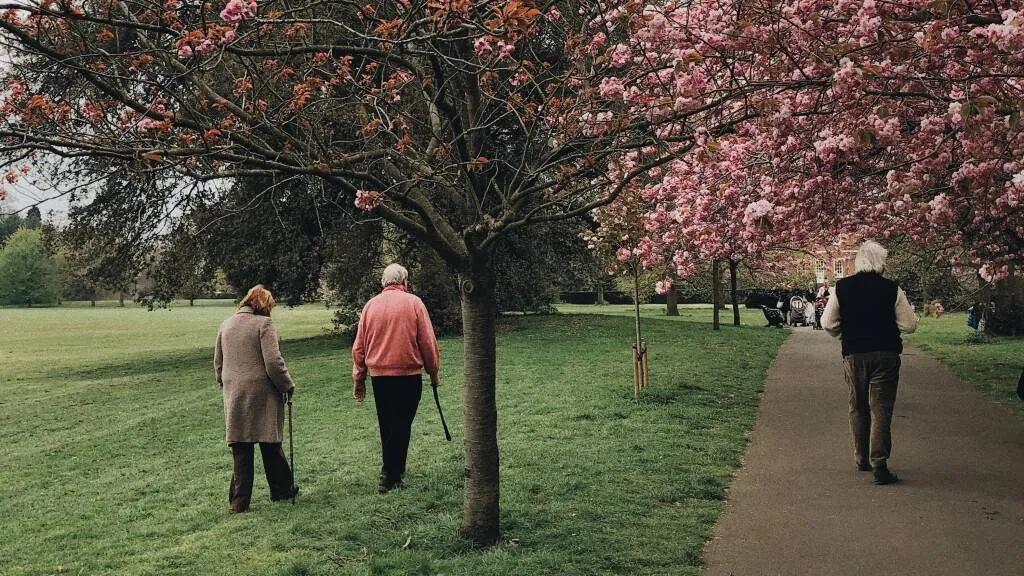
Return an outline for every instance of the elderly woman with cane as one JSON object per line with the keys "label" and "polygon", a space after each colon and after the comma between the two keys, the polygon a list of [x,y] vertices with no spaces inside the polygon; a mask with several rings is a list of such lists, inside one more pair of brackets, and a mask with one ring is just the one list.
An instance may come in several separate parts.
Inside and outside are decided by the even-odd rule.
{"label": "elderly woman with cane", "polygon": [[275,303],[272,294],[260,284],[249,290],[236,313],[221,324],[216,341],[214,361],[217,381],[223,390],[227,441],[232,450],[234,465],[229,494],[230,511],[234,513],[247,511],[250,503],[254,476],[254,444],[259,443],[272,501],[293,499],[298,490],[293,481],[293,475],[282,449],[284,409],[285,403],[289,403],[295,388],[279,349],[278,338],[270,315]]}
{"label": "elderly woman with cane", "polygon": [[405,472],[412,422],[415,417],[422,391],[422,370],[426,370],[433,386],[439,385],[439,351],[431,321],[425,306],[417,296],[408,293],[408,271],[394,262],[383,270],[381,293],[369,300],[362,311],[353,348],[353,397],[361,403],[366,397],[365,380],[368,372],[371,378],[382,446],[383,462],[378,489],[378,493],[385,493],[402,485],[402,477]]}

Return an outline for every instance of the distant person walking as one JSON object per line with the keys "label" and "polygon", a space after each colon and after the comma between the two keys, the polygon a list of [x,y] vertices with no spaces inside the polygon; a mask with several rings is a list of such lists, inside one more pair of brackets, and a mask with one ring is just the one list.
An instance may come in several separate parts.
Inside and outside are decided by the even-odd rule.
{"label": "distant person walking", "polygon": [[856,466],[863,471],[873,470],[875,483],[881,485],[895,483],[899,478],[887,468],[891,450],[891,422],[897,391],[903,346],[900,333],[912,333],[916,328],[918,320],[903,290],[893,281],[883,277],[888,251],[876,242],[867,241],[858,250],[855,260],[856,273],[838,281],[828,301],[821,321],[824,329],[831,335],[841,339],[846,378],[849,388],[849,414]]}
{"label": "distant person walking", "polygon": [[254,444],[259,443],[272,501],[288,500],[299,491],[293,481],[292,472],[282,450],[284,407],[285,396],[290,397],[295,388],[279,349],[278,339],[270,314],[275,304],[272,294],[260,284],[249,290],[237,312],[221,324],[217,337],[214,360],[217,381],[223,390],[227,441],[233,453],[233,473],[229,492],[230,512],[243,512],[248,509],[251,500],[254,471]]}
{"label": "distant person walking", "polygon": [[368,372],[371,378],[380,434],[383,457],[378,492],[385,493],[401,485],[406,466],[412,423],[415,417],[422,391],[422,370],[426,370],[433,385],[439,385],[439,350],[429,315],[421,299],[408,292],[408,271],[394,262],[383,270],[381,293],[369,300],[362,311],[353,348],[353,397],[361,403],[366,397],[365,380]]}

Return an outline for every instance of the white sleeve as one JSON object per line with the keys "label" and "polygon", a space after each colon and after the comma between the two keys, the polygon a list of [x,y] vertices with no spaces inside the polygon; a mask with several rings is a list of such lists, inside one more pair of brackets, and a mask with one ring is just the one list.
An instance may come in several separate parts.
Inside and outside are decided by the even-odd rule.
{"label": "white sleeve", "polygon": [[822,316],[821,321],[822,328],[829,334],[834,337],[841,337],[841,318],[838,300],[837,291],[833,290],[830,296]]}
{"label": "white sleeve", "polygon": [[905,293],[902,288],[898,288],[897,296],[895,306],[896,320],[899,330],[904,333],[913,333],[916,329],[918,322],[918,318]]}

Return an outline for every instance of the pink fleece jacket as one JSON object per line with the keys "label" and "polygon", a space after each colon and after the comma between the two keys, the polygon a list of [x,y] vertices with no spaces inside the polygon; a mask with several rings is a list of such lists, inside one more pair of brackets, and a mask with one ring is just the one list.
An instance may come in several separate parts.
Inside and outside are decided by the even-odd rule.
{"label": "pink fleece jacket", "polygon": [[381,293],[369,300],[363,309],[352,350],[353,360],[353,379],[357,382],[365,382],[367,370],[371,376],[400,376],[417,375],[425,368],[433,383],[439,382],[439,351],[432,325],[427,310],[420,298],[406,292],[402,285],[388,285]]}

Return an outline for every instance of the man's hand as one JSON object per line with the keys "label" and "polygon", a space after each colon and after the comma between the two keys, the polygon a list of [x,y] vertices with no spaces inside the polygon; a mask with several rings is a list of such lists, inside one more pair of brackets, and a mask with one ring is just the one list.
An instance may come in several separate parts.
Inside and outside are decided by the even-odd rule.
{"label": "man's hand", "polygon": [[364,401],[366,396],[366,391],[365,382],[354,381],[352,391],[353,397],[356,401],[360,403]]}

